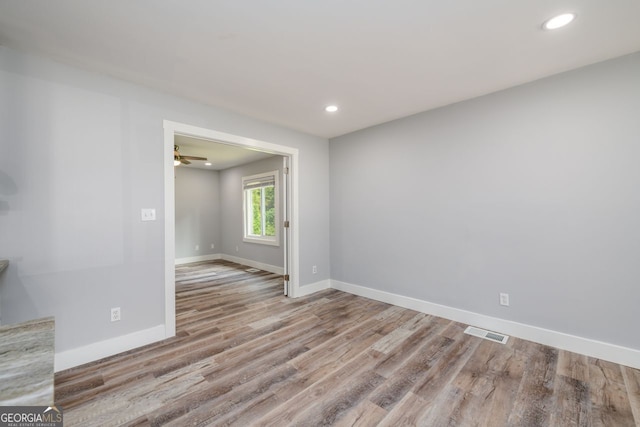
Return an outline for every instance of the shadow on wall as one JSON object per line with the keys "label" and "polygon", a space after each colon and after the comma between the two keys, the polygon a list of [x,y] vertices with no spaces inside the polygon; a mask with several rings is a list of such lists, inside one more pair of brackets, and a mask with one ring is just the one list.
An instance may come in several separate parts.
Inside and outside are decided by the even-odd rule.
{"label": "shadow on wall", "polygon": [[[0,196],[11,196],[17,194],[17,186],[11,177],[2,171],[0,171]],[[5,200],[0,200],[0,215],[6,215],[9,210],[9,203]]]}
{"label": "shadow on wall", "polygon": [[[0,324],[4,325],[16,323],[41,317],[34,301],[27,288],[19,276],[16,267],[9,264],[6,270],[0,275]],[[19,312],[13,309],[19,307]]]}
{"label": "shadow on wall", "polygon": [[[6,320],[2,322],[2,313],[6,313],[7,311],[6,307],[1,307],[3,300],[7,299],[6,295],[5,284],[9,282],[14,283],[19,283],[19,279],[15,270],[10,264],[0,275],[0,324],[7,324]],[[6,173],[0,170],[0,196],[12,196],[18,193],[18,188],[14,180]],[[8,215],[10,208],[9,202],[5,200],[0,200],[0,215]],[[14,290],[18,293],[26,294],[26,290],[21,286],[17,286]],[[35,306],[32,303],[29,311],[35,313],[36,311]],[[10,303],[5,300],[6,305]],[[0,258],[3,258],[2,254],[0,254]],[[28,300],[28,295],[25,296]]]}

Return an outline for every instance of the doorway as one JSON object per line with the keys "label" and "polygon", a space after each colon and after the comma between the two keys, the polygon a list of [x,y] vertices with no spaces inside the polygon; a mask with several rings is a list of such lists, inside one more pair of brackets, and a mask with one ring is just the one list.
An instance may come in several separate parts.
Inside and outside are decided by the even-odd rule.
{"label": "doorway", "polygon": [[263,152],[281,156],[285,159],[287,171],[284,186],[286,195],[284,195],[286,220],[288,224],[284,234],[284,259],[285,275],[289,280],[285,282],[285,293],[292,298],[298,294],[299,287],[298,274],[299,269],[298,218],[298,194],[297,190],[298,170],[298,149],[268,142],[165,120],[163,124],[164,128],[164,170],[165,216],[164,220],[165,242],[165,338],[174,336],[176,328],[175,309],[175,186],[174,178],[173,151],[174,139],[176,135],[188,136]]}

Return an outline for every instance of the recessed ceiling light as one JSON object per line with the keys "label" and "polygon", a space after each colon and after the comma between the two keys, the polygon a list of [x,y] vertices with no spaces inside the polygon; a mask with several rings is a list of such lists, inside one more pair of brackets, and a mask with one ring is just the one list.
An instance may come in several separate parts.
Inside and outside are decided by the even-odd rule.
{"label": "recessed ceiling light", "polygon": [[564,13],[551,18],[543,23],[543,29],[550,30],[557,29],[565,26],[572,22],[575,19],[576,15],[575,13]]}
{"label": "recessed ceiling light", "polygon": [[326,106],[325,109],[326,112],[330,112],[331,113],[336,112],[338,111],[338,107],[335,105],[328,105],[330,106]]}
{"label": "recessed ceiling light", "polygon": [[206,162],[205,164],[206,166],[210,166],[213,164],[209,162]]}

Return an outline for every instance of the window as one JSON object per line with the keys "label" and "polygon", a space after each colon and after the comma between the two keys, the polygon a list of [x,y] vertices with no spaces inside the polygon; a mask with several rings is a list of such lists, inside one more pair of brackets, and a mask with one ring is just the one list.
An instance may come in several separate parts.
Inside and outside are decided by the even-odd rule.
{"label": "window", "polygon": [[273,245],[279,246],[279,227],[278,170],[261,174],[242,178],[243,190],[244,224],[244,241],[249,242]]}

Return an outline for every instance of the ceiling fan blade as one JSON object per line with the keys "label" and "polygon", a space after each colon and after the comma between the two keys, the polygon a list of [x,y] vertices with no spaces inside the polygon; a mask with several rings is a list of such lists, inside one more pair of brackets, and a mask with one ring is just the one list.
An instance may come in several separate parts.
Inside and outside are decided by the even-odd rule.
{"label": "ceiling fan blade", "polygon": [[179,156],[183,159],[196,160],[207,160],[207,158],[206,157],[188,156]]}
{"label": "ceiling fan blade", "polygon": [[185,157],[181,157],[180,160],[181,163],[184,164],[188,165],[192,163],[187,160],[183,158]]}

